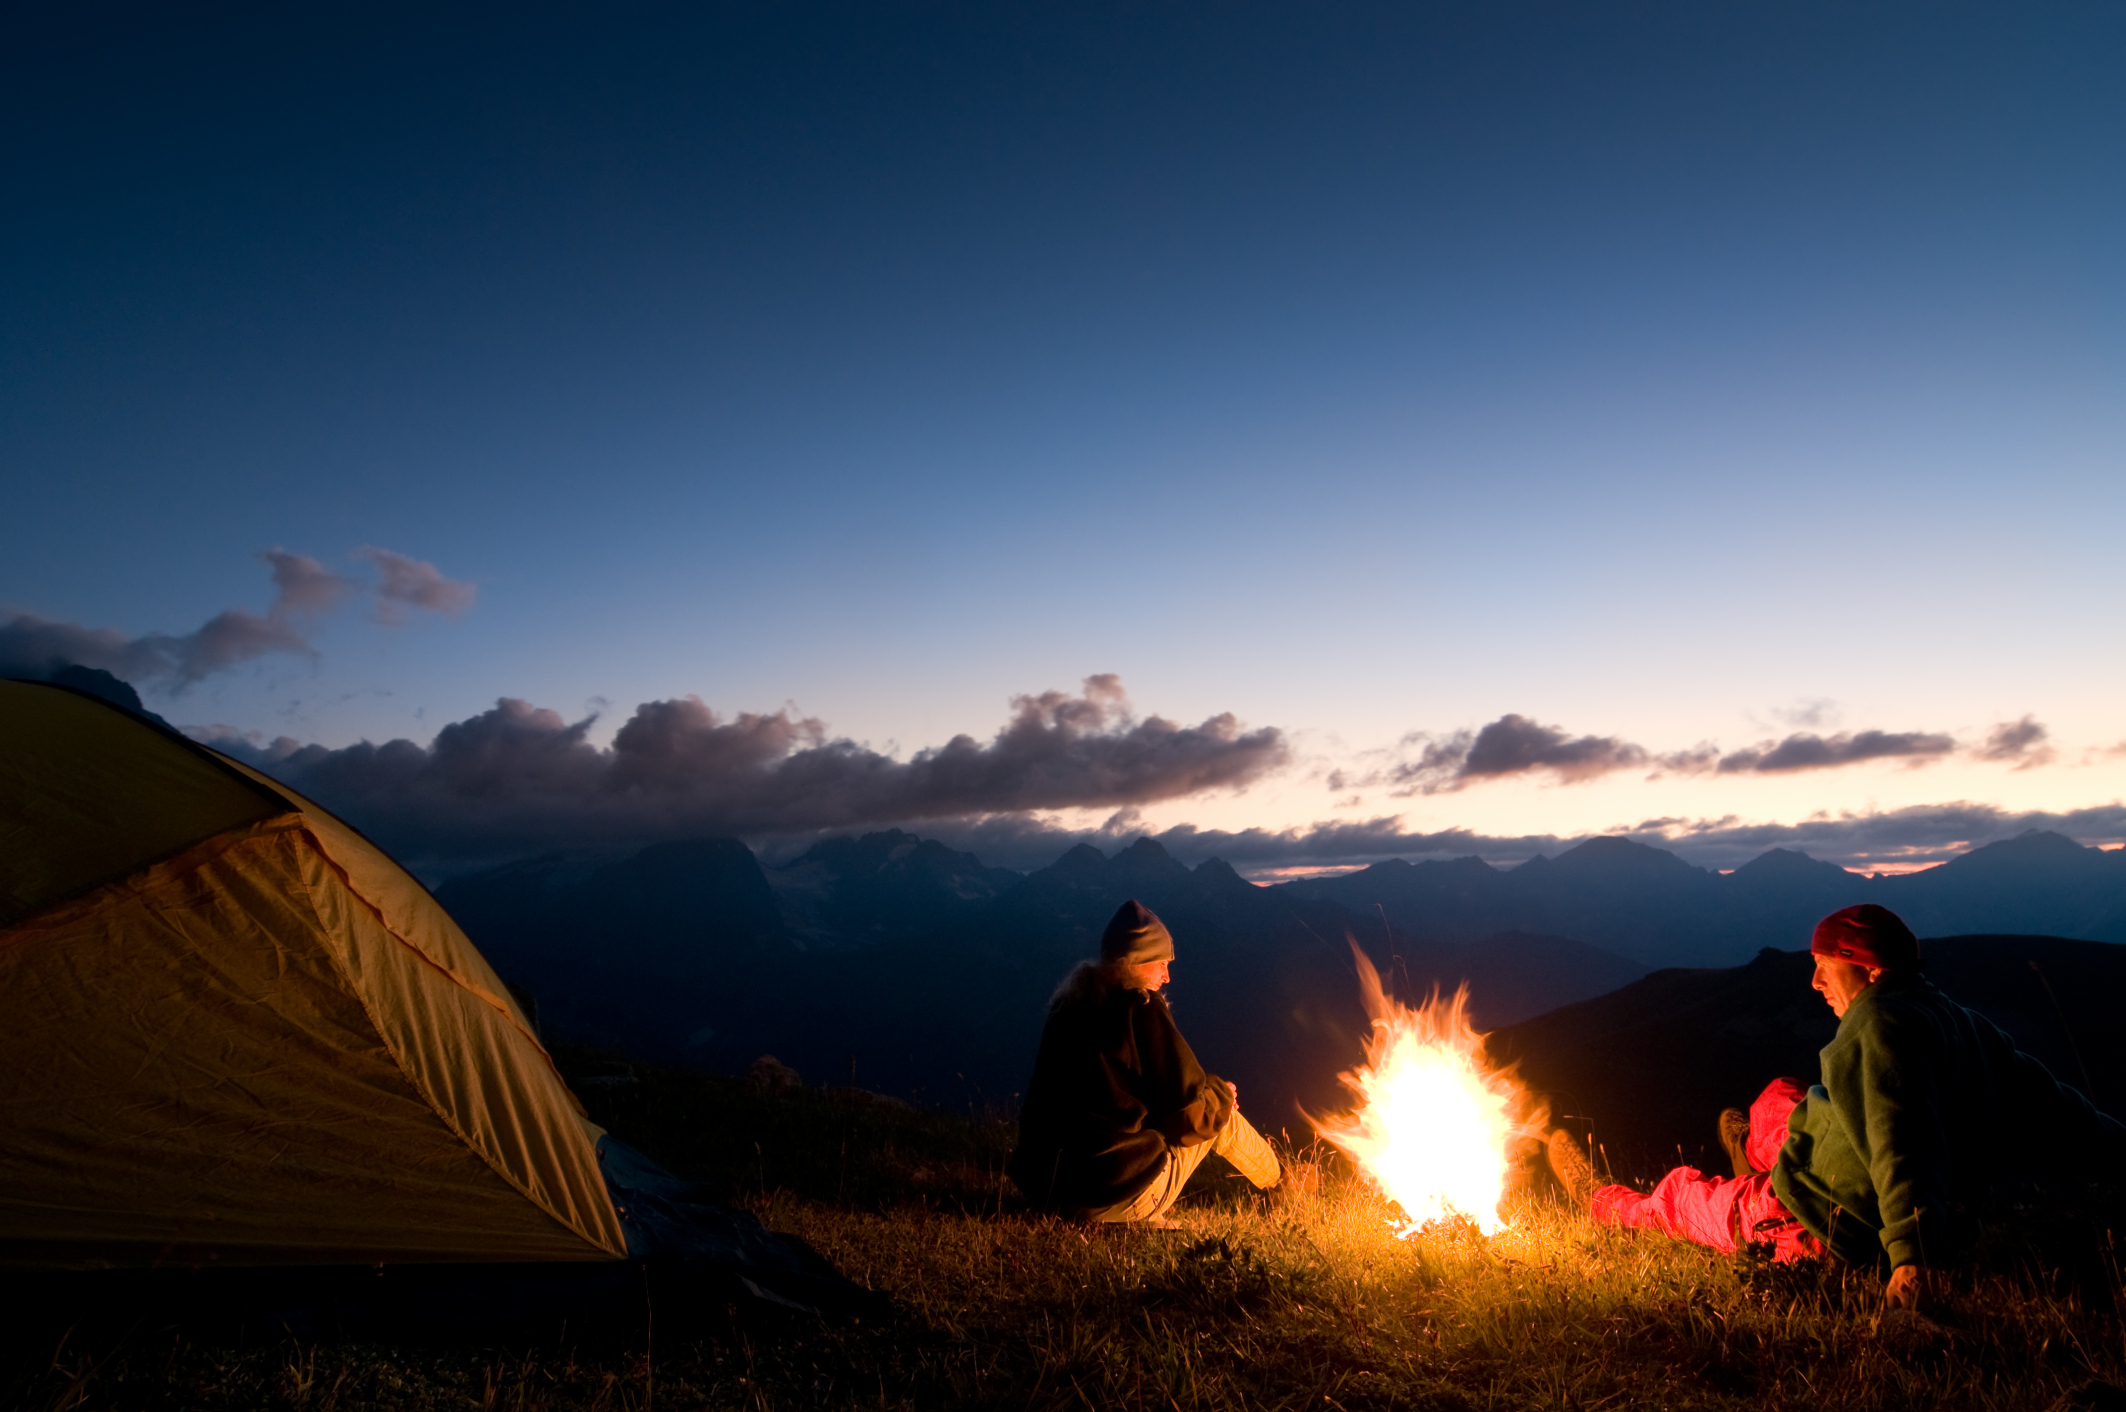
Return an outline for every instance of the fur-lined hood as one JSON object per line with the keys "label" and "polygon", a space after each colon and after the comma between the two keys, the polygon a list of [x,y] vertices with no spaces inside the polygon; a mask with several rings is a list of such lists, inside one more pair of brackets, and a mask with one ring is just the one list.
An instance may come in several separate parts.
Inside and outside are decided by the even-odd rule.
{"label": "fur-lined hood", "polygon": [[1051,1013],[1067,1005],[1094,1001],[1121,987],[1112,967],[1096,958],[1081,961],[1063,978],[1051,996],[1049,1007]]}

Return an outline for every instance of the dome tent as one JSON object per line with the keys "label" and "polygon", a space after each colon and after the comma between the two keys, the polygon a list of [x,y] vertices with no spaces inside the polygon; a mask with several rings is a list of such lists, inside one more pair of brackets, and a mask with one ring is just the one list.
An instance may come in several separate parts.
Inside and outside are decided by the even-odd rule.
{"label": "dome tent", "polygon": [[50,684],[0,680],[0,1268],[609,1262],[648,1257],[715,1262],[804,1298],[850,1287],[802,1243],[699,1201],[698,1192],[606,1137],[584,1114],[505,986],[426,889],[352,828],[266,777],[118,706]]}

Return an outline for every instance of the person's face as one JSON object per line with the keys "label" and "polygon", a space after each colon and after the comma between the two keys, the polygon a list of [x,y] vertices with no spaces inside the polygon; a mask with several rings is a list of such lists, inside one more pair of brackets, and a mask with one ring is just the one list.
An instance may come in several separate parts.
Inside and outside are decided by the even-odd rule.
{"label": "person's face", "polygon": [[1156,992],[1168,984],[1170,974],[1170,961],[1161,960],[1133,964],[1125,969],[1128,987]]}
{"label": "person's face", "polygon": [[1854,999],[1881,974],[1880,970],[1849,962],[1818,956],[1812,986],[1822,994],[1835,1015],[1842,1018]]}

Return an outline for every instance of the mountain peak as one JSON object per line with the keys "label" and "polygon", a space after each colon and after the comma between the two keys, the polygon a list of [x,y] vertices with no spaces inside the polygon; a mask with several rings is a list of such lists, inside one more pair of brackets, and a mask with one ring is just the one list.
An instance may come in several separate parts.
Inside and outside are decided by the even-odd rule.
{"label": "mountain peak", "polygon": [[1054,870],[1069,872],[1083,872],[1104,867],[1109,860],[1100,850],[1088,843],[1078,843],[1068,850],[1050,867]]}
{"label": "mountain peak", "polygon": [[2073,870],[2102,863],[2101,851],[2084,847],[2072,839],[2053,831],[2031,830],[2011,838],[1999,840],[1974,848],[1942,865],[1942,871],[1958,878],[1971,878],[2004,871],[2020,874],[2034,868],[2049,876],[2061,869]]}
{"label": "mountain peak", "polygon": [[1732,875],[1735,879],[1753,882],[1780,882],[1819,878],[1829,881],[1855,881],[1847,871],[1835,864],[1816,859],[1801,851],[1774,848],[1734,870]]}
{"label": "mountain peak", "polygon": [[1153,886],[1188,877],[1188,869],[1159,844],[1149,837],[1140,837],[1112,859],[1110,865],[1114,876],[1125,881],[1131,887]]}
{"label": "mountain peak", "polygon": [[1221,859],[1214,858],[1206,861],[1193,870],[1192,876],[1199,882],[1225,890],[1229,890],[1236,886],[1252,891],[1256,888]]}
{"label": "mountain peak", "polygon": [[1562,853],[1555,861],[1558,868],[1569,872],[1624,880],[1679,879],[1704,872],[1669,852],[1619,835],[1601,835],[1587,839]]}

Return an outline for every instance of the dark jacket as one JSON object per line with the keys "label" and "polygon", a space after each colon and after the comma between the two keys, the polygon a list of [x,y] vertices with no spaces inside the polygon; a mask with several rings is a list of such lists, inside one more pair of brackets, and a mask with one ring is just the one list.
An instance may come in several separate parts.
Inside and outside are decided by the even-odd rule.
{"label": "dark jacket", "polygon": [[1788,1139],[1773,1170],[1773,1188],[1786,1207],[1842,1258],[1859,1264],[1948,1264],[1968,1249],[1978,1230],[1974,1207],[1992,1183],[2053,1171],[2091,1172],[2126,1148],[2126,1129],[2055,1078],[1992,1023],[1949,999],[1917,972],[1888,972],[1854,999],[1821,1057],[1823,1080],[1790,1115]]}
{"label": "dark jacket", "polygon": [[1224,1125],[1233,1106],[1229,1088],[1201,1067],[1159,994],[1113,986],[1094,963],[1087,963],[1071,976],[1052,1003],[1022,1109],[1019,1142],[1008,1169],[1014,1181],[1036,1206],[1059,1211],[1097,1210],[1132,1197],[1159,1170],[1169,1147],[1186,1147],[1212,1139]]}

